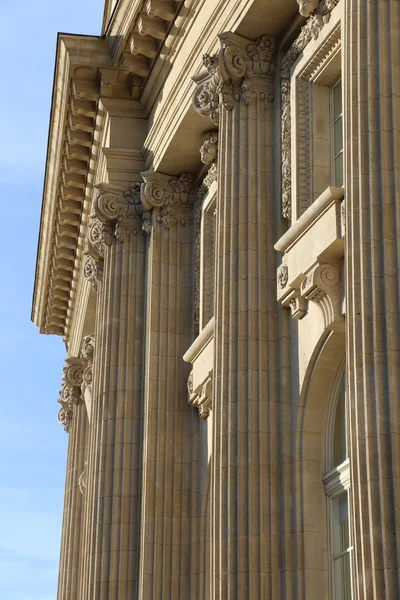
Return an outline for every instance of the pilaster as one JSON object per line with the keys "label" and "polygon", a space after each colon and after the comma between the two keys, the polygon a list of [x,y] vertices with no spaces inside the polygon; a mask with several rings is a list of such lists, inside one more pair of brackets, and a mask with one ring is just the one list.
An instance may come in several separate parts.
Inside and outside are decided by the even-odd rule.
{"label": "pilaster", "polygon": [[345,0],[345,15],[345,88],[346,234],[346,281],[347,385],[349,400],[351,479],[353,504],[352,509],[355,561],[355,595],[357,599],[392,599],[400,596],[399,562],[400,554],[400,475],[397,467],[400,457],[400,310],[399,266],[400,214],[399,192],[400,186],[400,126],[399,107],[400,85],[398,62],[400,54],[400,5],[398,1]]}
{"label": "pilaster", "polygon": [[274,66],[272,62],[275,40],[266,34],[254,43],[232,33],[220,34],[221,50],[217,55],[204,57],[205,72],[194,80],[199,84],[194,96],[194,107],[202,114],[208,115],[219,128],[215,325],[215,353],[212,397],[213,419],[213,441],[211,487],[211,507],[212,599],[241,598],[280,598],[279,453],[276,350],[277,305],[275,299],[273,180],[274,176],[273,139]]}

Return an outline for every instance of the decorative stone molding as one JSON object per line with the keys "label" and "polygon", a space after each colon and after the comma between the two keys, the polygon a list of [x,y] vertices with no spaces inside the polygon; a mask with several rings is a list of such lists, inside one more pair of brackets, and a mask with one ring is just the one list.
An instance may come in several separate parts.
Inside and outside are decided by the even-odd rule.
{"label": "decorative stone molding", "polygon": [[[192,183],[192,176],[188,173],[182,173],[179,177],[175,177],[157,172],[149,171],[140,173],[145,183],[141,184],[140,197],[145,210],[144,217],[144,232],[150,232],[152,223],[151,212],[156,208],[156,221],[162,225],[165,229],[169,229],[178,222],[177,212],[182,208],[191,207],[191,198],[190,194]],[[182,217],[179,221],[181,225],[185,225],[186,219]]]}
{"label": "decorative stone molding", "polygon": [[82,394],[84,395],[86,389],[91,388],[92,382],[93,361],[94,357],[94,348],[95,340],[93,335],[88,335],[83,338],[81,354],[82,358],[86,361],[86,365],[83,374],[83,379],[81,388],[82,390]]}
{"label": "decorative stone molding", "polygon": [[58,413],[58,422],[64,426],[64,430],[68,433],[72,422],[74,406],[78,405],[82,397],[81,392],[81,388],[83,380],[84,361],[80,358],[74,357],[69,357],[65,359],[66,365],[63,369],[63,385],[58,402],[62,405]]}
{"label": "decorative stone molding", "polygon": [[192,363],[193,367],[188,379],[189,403],[193,406],[198,409],[200,418],[207,419],[212,408],[212,385],[213,371],[214,349],[214,336],[215,318],[213,317],[207,324],[184,355],[183,358],[186,362]]}
{"label": "decorative stone molding", "polygon": [[219,122],[219,109],[220,105],[224,106],[228,111],[233,109],[235,99],[240,99],[243,104],[249,105],[255,97],[255,92],[253,88],[253,82],[257,78],[273,75],[275,69],[272,61],[275,47],[275,39],[267,34],[260,37],[254,42],[230,32],[226,32],[218,35],[221,45],[220,51],[213,55],[204,54],[203,63],[205,70],[193,78],[197,85],[193,99],[193,105],[196,111],[203,115],[208,116],[216,126]]}
{"label": "decorative stone molding", "polygon": [[203,133],[203,143],[200,148],[200,152],[201,160],[203,164],[211,166],[217,162],[218,150],[218,131],[213,130]]}
{"label": "decorative stone molding", "polygon": [[282,214],[286,219],[291,219],[292,207],[291,154],[291,126],[290,71],[293,65],[309,42],[313,39],[317,39],[323,27],[329,20],[330,14],[340,0],[306,1],[298,0],[300,11],[303,16],[308,16],[307,22],[302,28],[299,35],[292,44],[282,60],[281,67],[281,125],[282,181]]}
{"label": "decorative stone molding", "polygon": [[97,217],[93,214],[90,221],[86,243],[84,271],[85,278],[88,279],[94,289],[97,289],[98,285],[102,280],[104,263],[104,250],[103,225]]}
{"label": "decorative stone molding", "polygon": [[288,267],[285,263],[278,268],[277,276],[278,286],[283,289],[286,285],[288,280]]}
{"label": "decorative stone molding", "polygon": [[342,223],[342,211],[344,192],[343,188],[330,187],[315,201],[275,245],[275,249],[283,253],[282,262],[277,272],[277,295],[283,306],[289,308],[294,319],[302,319],[307,313],[307,302],[312,300],[322,311],[325,329],[344,329],[344,318],[341,312],[341,262],[344,255],[344,229]]}
{"label": "decorative stone molding", "polygon": [[301,296],[299,288],[293,287],[289,293],[282,299],[282,306],[290,308],[292,317],[297,320],[302,319],[307,313],[307,304],[305,298]]}

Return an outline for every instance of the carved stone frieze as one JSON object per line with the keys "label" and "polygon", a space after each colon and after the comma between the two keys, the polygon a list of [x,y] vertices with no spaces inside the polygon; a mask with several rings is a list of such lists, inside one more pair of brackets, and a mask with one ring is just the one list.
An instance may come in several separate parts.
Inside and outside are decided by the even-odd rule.
{"label": "carved stone frieze", "polygon": [[229,31],[218,36],[221,44],[220,51],[214,55],[203,55],[203,65],[205,69],[200,75],[193,77],[197,85],[193,100],[193,105],[196,111],[203,115],[208,116],[216,126],[219,122],[219,109],[221,105],[228,110],[232,110],[237,96],[243,104],[249,105],[255,97],[254,80],[261,77],[274,75],[274,66],[272,61],[275,47],[275,40],[272,36],[264,35],[253,42]]}
{"label": "carved stone frieze", "polygon": [[73,417],[74,406],[78,405],[82,398],[81,391],[81,387],[83,380],[83,374],[85,363],[84,359],[75,357],[69,357],[65,359],[66,364],[63,369],[63,384],[58,401],[61,405],[61,407],[58,413],[58,422],[63,425],[66,432],[69,432]]}
{"label": "carved stone frieze", "polygon": [[[178,222],[178,216],[179,209],[191,207],[191,197],[190,193],[192,184],[192,176],[188,173],[182,173],[179,177],[175,177],[157,172],[148,171],[141,173],[144,182],[141,186],[140,196],[142,204],[144,208],[143,219],[143,230],[147,233],[151,232],[152,222],[152,213],[155,209],[155,218],[165,229],[169,229]],[[179,220],[181,226],[187,222],[184,217]]]}
{"label": "carved stone frieze", "polygon": [[293,65],[309,42],[313,39],[317,39],[323,27],[329,20],[331,12],[339,2],[339,0],[306,1],[298,0],[299,8],[302,15],[308,17],[307,21],[283,58],[281,65],[281,128],[282,178],[282,214],[286,219],[291,219],[292,207],[291,157],[291,127],[290,72]]}

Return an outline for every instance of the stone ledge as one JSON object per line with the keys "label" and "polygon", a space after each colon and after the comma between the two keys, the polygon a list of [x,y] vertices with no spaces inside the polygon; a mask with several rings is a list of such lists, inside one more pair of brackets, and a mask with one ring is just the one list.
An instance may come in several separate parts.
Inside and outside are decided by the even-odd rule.
{"label": "stone ledge", "polygon": [[183,359],[193,365],[188,382],[189,402],[199,410],[199,414],[201,418],[206,419],[209,415],[212,405],[212,386],[213,374],[214,352],[214,346],[213,342],[214,338],[215,318],[213,317],[207,324],[184,355]]}
{"label": "stone ledge", "polygon": [[282,253],[282,262],[277,271],[277,299],[286,307],[290,308],[293,318],[300,319],[307,315],[307,301],[313,301],[322,311],[325,329],[343,329],[345,320],[341,312],[341,264],[344,253],[344,188],[328,187],[291,228],[275,243],[275,249]]}

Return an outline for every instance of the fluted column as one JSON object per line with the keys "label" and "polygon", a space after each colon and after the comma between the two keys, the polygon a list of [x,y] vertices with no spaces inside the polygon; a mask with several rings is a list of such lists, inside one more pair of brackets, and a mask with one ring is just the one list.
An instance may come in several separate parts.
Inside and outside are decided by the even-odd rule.
{"label": "fluted column", "polygon": [[144,314],[145,237],[142,228],[142,209],[139,197],[139,186],[134,184],[127,190],[108,184],[98,184],[99,193],[94,203],[94,215],[89,236],[89,253],[86,274],[98,288],[92,393],[90,450],[89,455],[86,500],[87,504],[86,523],[87,531],[85,565],[82,575],[81,600],[131,600],[137,596],[140,504],[142,388]]}
{"label": "fluted column", "polygon": [[355,597],[359,600],[400,598],[399,566],[400,554],[400,405],[400,295],[399,280],[400,236],[400,109],[399,105],[400,89],[399,65],[400,49],[400,2],[396,0],[345,0],[345,121],[346,189],[347,380],[350,412],[350,446],[355,566]]}
{"label": "fluted column", "polygon": [[211,498],[212,541],[212,600],[276,599],[280,597],[279,504],[279,466],[276,340],[277,307],[275,299],[273,163],[273,108],[274,94],[272,56],[275,41],[266,34],[254,43],[233,34],[222,34],[220,54],[203,58],[208,73],[195,78],[199,86],[194,97],[195,108],[219,124],[218,202],[217,209],[217,268],[215,315],[215,355],[213,397],[213,438]]}
{"label": "fluted column", "polygon": [[59,420],[69,434],[63,520],[58,589],[57,600],[73,600],[78,597],[79,573],[79,568],[82,556],[83,531],[82,527],[83,515],[83,497],[79,485],[79,478],[84,470],[88,422],[86,408],[82,400],[81,387],[85,362],[82,358],[68,357],[64,370],[64,382],[60,397],[61,408],[59,412]]}
{"label": "fluted column", "polygon": [[191,534],[193,508],[197,499],[192,498],[197,492],[192,488],[193,472],[197,467],[192,461],[193,429],[198,426],[198,418],[188,403],[187,381],[189,368],[182,358],[191,341],[192,319],[192,271],[193,217],[190,194],[191,177],[184,174],[179,178],[151,172],[142,173],[145,182],[142,186],[142,202],[149,211],[147,222],[149,231],[147,266],[146,349],[142,505],[140,588],[139,599],[159,598],[175,600],[191,597],[190,590]]}

